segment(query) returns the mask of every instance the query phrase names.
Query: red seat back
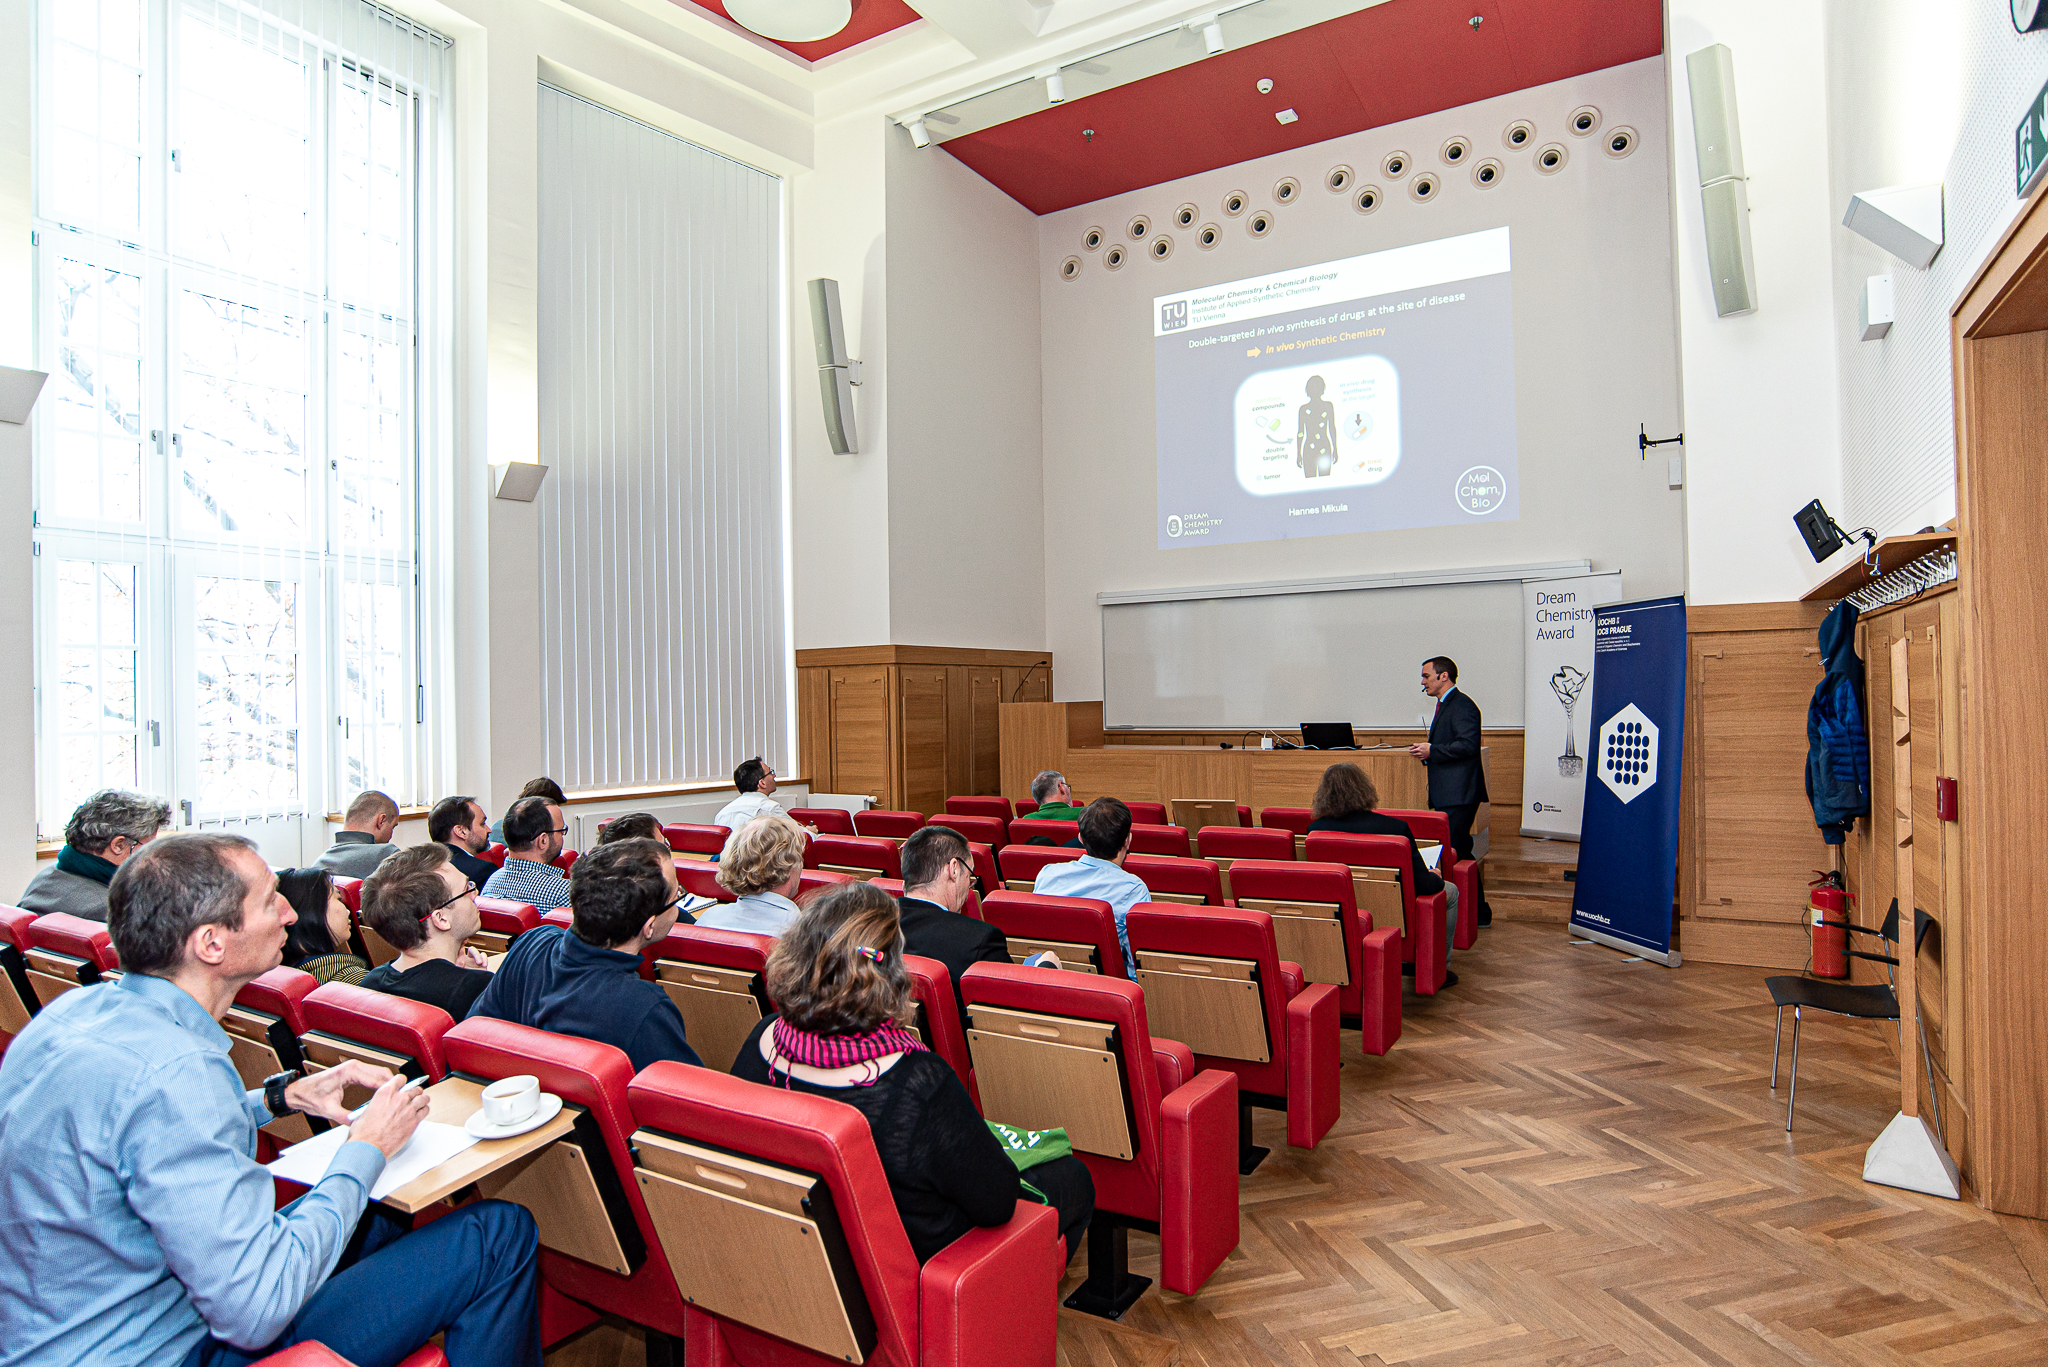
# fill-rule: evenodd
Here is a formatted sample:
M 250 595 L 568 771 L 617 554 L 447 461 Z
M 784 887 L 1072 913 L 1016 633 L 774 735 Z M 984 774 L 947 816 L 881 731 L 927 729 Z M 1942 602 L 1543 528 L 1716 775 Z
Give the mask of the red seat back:
M 887 840 L 841 836 L 819 835 L 810 841 L 805 854 L 805 868 L 816 869 L 828 865 L 846 868 L 871 869 L 886 877 L 902 878 L 898 847 Z
M 353 914 L 361 915 L 361 891 L 363 880 L 358 878 L 335 875 L 331 880 L 334 887 L 340 894 L 345 904 Z
M 1015 804 L 1015 816 L 1025 816 L 1038 810 L 1040 804 L 1034 799 L 1019 799 Z
M 1305 835 L 1313 818 L 1311 808 L 1267 807 L 1259 813 L 1260 826 L 1284 829 L 1300 835 Z
M 1077 860 L 1085 853 L 1082 849 L 1012 844 L 1004 847 L 997 857 L 1005 883 L 1011 880 L 1033 882 L 1047 864 Z
M 980 881 L 978 892 L 985 893 L 996 891 L 1002 887 L 1002 880 L 994 846 L 970 840 L 969 845 L 973 872 Z
M 1112 908 L 1105 900 L 1002 891 L 992 893 L 984 904 L 984 918 L 1008 936 L 1034 940 L 1047 940 L 1086 945 L 1093 950 L 1092 965 L 1098 973 L 1119 978 L 1127 977 Z
M 1220 875 L 1216 865 L 1204 859 L 1178 858 L 1134 854 L 1127 857 L 1123 866 L 1126 871 L 1138 877 L 1153 893 L 1200 897 L 1205 905 L 1220 907 L 1223 903 Z
M 926 824 L 922 813 L 911 811 L 879 810 L 856 812 L 852 817 L 855 834 L 864 837 L 904 839 Z
M 1050 839 L 1053 845 L 1060 846 L 1077 839 L 1079 834 L 1077 820 L 1045 820 L 1021 817 L 1009 822 L 1008 839 L 1012 844 L 1026 844 L 1039 837 Z
M 584 1123 L 596 1129 L 583 1153 L 609 1207 L 630 1213 L 630 1227 L 646 1250 L 644 1259 L 624 1277 L 544 1247 L 540 1252 L 544 1280 L 564 1295 L 672 1336 L 683 1335 L 683 1306 L 666 1258 L 650 1223 L 635 1176 L 630 1144 L 634 1123 L 626 1090 L 634 1075 L 628 1056 L 612 1045 L 538 1030 L 492 1018 L 472 1017 L 454 1026 L 442 1040 L 449 1068 L 489 1080 L 524 1074 L 536 1075 L 542 1089 L 589 1113 Z M 629 1245 L 629 1231 L 619 1229 L 621 1246 Z
M 721 854 L 731 830 L 723 825 L 681 823 L 670 823 L 663 826 L 663 833 L 673 851 L 715 855 Z
M 565 876 L 573 872 L 573 867 L 579 856 L 578 851 L 571 849 L 565 849 L 551 862 L 552 866 L 563 872 Z
M 674 865 L 679 886 L 685 891 L 697 897 L 708 898 L 723 902 L 737 901 L 736 895 L 716 881 L 716 865 L 692 860 L 677 860 Z
M 1405 912 L 1412 921 L 1414 911 L 1413 860 L 1408 840 L 1398 836 L 1326 832 L 1315 832 L 1307 836 L 1305 854 L 1307 861 L 1337 863 L 1355 867 L 1376 867 L 1398 872 Z
M 530 904 L 510 899 L 478 896 L 476 900 L 482 930 L 513 938 L 542 924 L 539 910 Z
M 303 1000 L 302 1009 L 308 1033 L 319 1032 L 416 1060 L 431 1083 L 441 1081 L 448 1072 L 441 1041 L 454 1022 L 446 1011 L 431 1005 L 343 983 L 333 982 L 315 987 Z
M 1001 796 L 952 796 L 945 799 L 945 812 L 952 815 L 989 817 L 1007 823 L 1014 814 L 1010 800 Z
M 62 913 L 50 913 L 34 918 L 27 926 L 25 948 L 41 949 L 83 960 L 103 970 L 118 968 L 119 962 L 105 923 Z
M 1293 861 L 1297 853 L 1292 831 L 1267 827 L 1248 827 L 1208 826 L 1197 833 L 1196 844 L 1201 857 L 1209 859 L 1249 859 Z
M 846 883 L 860 881 L 852 875 L 821 869 L 804 869 L 799 876 L 799 888 L 795 900 L 801 905 L 806 904 L 813 896 L 827 888 Z
M 37 918 L 37 914 L 11 905 L 0 905 L 0 942 L 23 948 L 28 947 L 27 928 Z
M 1131 830 L 1131 853 L 1136 854 L 1186 858 L 1190 852 L 1189 836 L 1184 828 L 1163 824 L 1134 824 Z
M 1282 978 L 1271 917 L 1264 912 L 1224 908 L 1176 907 L 1170 904 L 1141 904 L 1126 913 L 1126 930 L 1134 955 L 1143 950 L 1250 961 L 1256 964 L 1269 1058 L 1267 1062 L 1211 1056 L 1196 1051 L 1196 1066 L 1221 1068 L 1236 1073 L 1244 1090 L 1276 1096 L 1287 1092 L 1287 1037 L 1285 1015 L 1290 993 Z
M 945 813 L 931 817 L 927 824 L 946 827 L 958 831 L 972 843 L 977 842 L 997 849 L 1007 843 L 1007 820 L 993 816 L 963 815 Z
M 1451 842 L 1448 818 L 1443 812 L 1432 810 L 1399 809 L 1379 808 L 1382 814 L 1403 821 L 1417 840 L 1436 841 L 1442 848 L 1439 856 L 1438 871 L 1446 871 L 1451 863 L 1457 862 L 1455 852 Z
M 1166 804 L 1158 802 L 1126 801 L 1126 806 L 1130 812 L 1133 824 L 1164 825 L 1169 824 Z
M 279 1017 L 294 1036 L 305 1034 L 307 1023 L 303 1004 L 318 984 L 312 975 L 296 969 L 281 966 L 270 970 L 241 988 L 234 999 L 237 1006 Z
M 767 959 L 775 944 L 773 936 L 703 927 L 678 925 L 665 938 L 647 947 L 651 958 L 694 963 L 764 974 Z
M 489 845 L 479 857 L 483 860 L 501 868 L 508 856 L 508 847 L 501 843 L 494 843 Z
M 978 1108 L 980 1104 L 972 1075 L 971 1063 L 949 971 L 941 961 L 905 953 L 902 960 L 913 984 L 913 994 L 920 1010 L 924 1044 L 952 1067 Z
M 840 808 L 793 808 L 788 813 L 794 820 L 820 833 L 851 836 L 857 833 L 851 814 Z

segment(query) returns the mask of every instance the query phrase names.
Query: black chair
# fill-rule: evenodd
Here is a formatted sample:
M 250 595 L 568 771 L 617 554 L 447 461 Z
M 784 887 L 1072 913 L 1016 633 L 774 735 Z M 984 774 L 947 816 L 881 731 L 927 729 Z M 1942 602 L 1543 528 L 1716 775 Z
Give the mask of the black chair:
M 1795 1023 L 1786 1127 L 1789 1133 L 1793 1127 L 1802 1011 L 1807 1009 L 1859 1019 L 1899 1022 L 1901 1011 L 1889 970 L 1897 967 L 1899 960 L 1889 955 L 1846 949 L 1846 955 L 1888 965 L 1887 983 L 1862 985 L 1802 976 L 1773 976 L 1764 980 L 1777 1011 L 1770 1090 L 1776 1091 L 1783 1013 L 1788 1006 L 1794 1010 Z M 1875 932 L 1848 921 L 1822 921 L 1818 924 L 1865 936 L 1876 934 L 1886 945 L 1896 944 L 1899 934 L 1898 904 L 1895 898 L 1880 929 Z M 1915 910 L 1915 954 L 1933 923 L 1924 911 Z

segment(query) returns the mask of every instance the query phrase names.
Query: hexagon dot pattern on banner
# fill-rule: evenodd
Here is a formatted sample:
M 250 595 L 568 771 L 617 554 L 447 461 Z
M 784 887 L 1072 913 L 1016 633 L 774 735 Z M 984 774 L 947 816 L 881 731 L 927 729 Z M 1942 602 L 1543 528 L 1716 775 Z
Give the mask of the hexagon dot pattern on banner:
M 1625 805 L 1656 784 L 1658 774 L 1658 727 L 1631 702 L 1600 726 L 1596 746 L 1599 778 Z

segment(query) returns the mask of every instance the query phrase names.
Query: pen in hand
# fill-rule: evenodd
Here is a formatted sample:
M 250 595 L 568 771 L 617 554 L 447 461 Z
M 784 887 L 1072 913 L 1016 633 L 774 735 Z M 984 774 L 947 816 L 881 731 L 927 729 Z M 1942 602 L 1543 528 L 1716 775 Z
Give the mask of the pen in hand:
M 423 1086 L 427 1081 L 427 1077 L 423 1073 L 421 1076 L 411 1079 L 398 1089 L 400 1093 Z M 350 1112 L 346 1122 L 351 1124 L 361 1117 L 364 1112 L 369 1108 L 370 1102 L 366 1103 Z

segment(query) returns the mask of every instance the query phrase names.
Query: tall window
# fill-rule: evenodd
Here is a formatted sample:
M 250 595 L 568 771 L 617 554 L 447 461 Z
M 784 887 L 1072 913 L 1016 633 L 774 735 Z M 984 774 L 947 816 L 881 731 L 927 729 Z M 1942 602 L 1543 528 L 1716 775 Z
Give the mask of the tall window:
M 419 668 L 424 609 L 418 579 L 438 436 L 445 216 L 447 41 L 360 0 L 41 0 L 37 31 L 39 169 L 35 207 L 39 356 L 52 377 L 39 414 L 35 477 L 40 828 L 53 836 L 81 795 L 101 786 L 137 787 L 175 799 L 181 824 L 284 817 L 332 809 L 367 785 L 410 803 L 427 797 L 432 761 Z

